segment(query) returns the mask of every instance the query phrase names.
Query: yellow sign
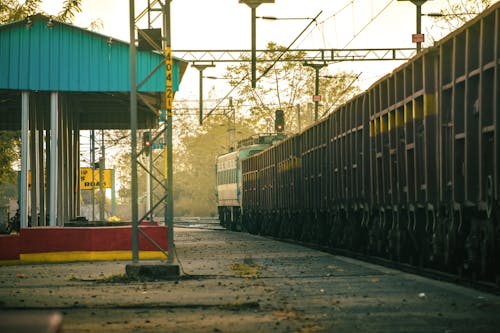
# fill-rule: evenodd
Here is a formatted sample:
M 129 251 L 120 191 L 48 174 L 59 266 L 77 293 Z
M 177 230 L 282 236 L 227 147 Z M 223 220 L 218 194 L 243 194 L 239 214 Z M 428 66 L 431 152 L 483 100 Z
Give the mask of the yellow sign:
M 80 190 L 91 190 L 100 187 L 100 179 L 99 175 L 100 175 L 99 169 L 85 168 L 80 168 Z M 112 188 L 112 169 L 103 169 L 103 188 Z M 94 171 L 94 176 L 92 180 L 92 170 Z
M 173 65 L 171 48 L 168 46 L 165 50 L 165 65 L 166 73 L 165 71 L 166 79 L 166 87 L 165 104 L 167 118 L 172 116 L 173 89 L 172 76 Z

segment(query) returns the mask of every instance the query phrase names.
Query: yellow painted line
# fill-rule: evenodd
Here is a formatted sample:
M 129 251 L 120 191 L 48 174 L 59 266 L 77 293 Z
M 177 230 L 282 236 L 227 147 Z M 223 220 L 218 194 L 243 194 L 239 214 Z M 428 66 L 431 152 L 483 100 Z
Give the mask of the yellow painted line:
M 424 97 L 424 116 L 428 116 L 435 115 L 437 112 L 435 102 L 435 95 L 433 94 L 425 94 Z
M 406 124 L 411 122 L 412 120 L 413 115 L 413 111 L 409 104 L 405 104 L 404 107 L 404 123 Z
M 22 262 L 19 260 L 0 260 L 0 266 L 7 266 L 20 264 Z
M 414 100 L 413 105 L 413 119 L 416 120 L 422 120 L 423 116 L 423 103 L 420 99 L 418 100 Z
M 20 254 L 20 262 L 24 263 L 29 262 L 61 262 L 84 261 L 102 261 L 125 260 L 132 260 L 132 251 L 73 251 L 71 252 L 58 252 L 32 253 Z M 160 251 L 139 251 L 139 259 L 144 260 L 160 260 L 168 258 Z
M 402 127 L 404 124 L 404 110 L 402 110 L 398 109 L 396 112 L 396 127 Z
M 388 129 L 388 124 L 387 117 L 383 116 L 380 118 L 379 119 L 380 129 L 379 133 L 382 134 L 386 133 Z

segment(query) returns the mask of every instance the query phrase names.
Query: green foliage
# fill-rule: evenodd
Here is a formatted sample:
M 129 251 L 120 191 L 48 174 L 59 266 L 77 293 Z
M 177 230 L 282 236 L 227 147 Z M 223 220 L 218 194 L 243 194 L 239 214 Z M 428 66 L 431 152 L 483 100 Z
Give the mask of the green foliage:
M 207 216 L 216 214 L 215 195 L 215 159 L 217 155 L 228 152 L 230 143 L 230 134 L 229 130 L 232 125 L 225 116 L 215 115 L 208 118 L 202 127 L 198 127 L 191 135 L 183 140 L 183 146 L 174 149 L 174 205 L 175 216 Z M 249 121 L 237 119 L 235 129 L 235 142 L 254 134 Z
M 433 16 L 436 26 L 445 31 L 450 31 L 455 30 L 490 6 L 494 2 L 498 0 L 447 0 L 446 8 L 445 6 L 439 11 L 438 16 Z M 431 37 L 430 41 L 434 42 Z
M 307 55 L 303 52 L 286 52 L 280 60 L 296 60 L 274 62 L 280 52 L 266 52 L 260 56 L 268 61 L 257 62 L 257 87 L 252 90 L 250 82 L 251 73 L 250 62 L 246 62 L 233 66 L 229 66 L 225 77 L 230 79 L 230 84 L 234 87 L 235 103 L 248 118 L 253 120 L 257 132 L 274 132 L 274 114 L 276 109 L 281 109 L 285 111 L 285 132 L 297 132 L 299 128 L 299 116 L 297 112 L 297 104 L 300 108 L 301 129 L 310 124 L 314 120 L 310 114 L 315 85 L 315 72 L 312 68 L 303 66 L 303 61 L 298 61 Z M 319 115 L 326 115 L 353 96 L 359 90 L 354 83 L 358 77 L 354 73 L 342 72 L 329 74 L 327 66 L 320 71 L 320 82 L 319 89 L 322 100 L 319 105 Z M 284 46 L 269 41 L 266 49 L 280 51 L 287 50 Z
M 297 105 L 301 105 L 301 128 L 315 121 L 311 116 L 306 116 L 308 110 L 307 105 L 314 91 L 315 75 L 311 69 L 303 66 L 301 61 L 278 62 L 272 66 L 273 61 L 257 63 L 258 76 L 262 76 L 258 81 L 256 89 L 251 89 L 250 78 L 250 62 L 229 66 L 225 76 L 233 87 L 231 94 L 235 115 L 230 107 L 220 106 L 206 119 L 201 127 L 197 127 L 197 117 L 184 115 L 180 111 L 174 118 L 173 122 L 176 141 L 174 148 L 174 211 L 176 216 L 204 216 L 216 214 L 215 195 L 215 156 L 229 151 L 231 135 L 234 135 L 233 143 L 257 133 L 274 132 L 274 119 L 276 109 L 283 109 L 285 113 L 285 132 L 298 132 Z M 358 77 L 351 73 L 341 73 L 320 78 L 320 91 L 323 96 L 320 115 L 333 111 L 336 107 L 350 98 L 358 90 L 353 83 Z M 283 59 L 289 58 L 300 59 L 306 55 L 298 51 L 284 54 Z M 285 47 L 269 42 L 268 50 L 284 50 Z M 270 52 L 262 55 L 265 59 L 274 60 L 278 53 Z M 229 101 L 222 101 L 219 105 L 231 105 Z M 230 131 L 234 117 L 234 132 Z M 177 105 L 181 109 L 187 110 L 190 108 Z M 328 74 L 325 67 L 321 74 Z
M 19 147 L 20 141 L 19 132 L 9 131 L 0 131 L 0 207 L 6 205 L 10 199 L 14 199 L 17 194 L 17 172 L 13 169 L 13 165 L 19 158 Z
M 28 0 L 24 1 L 14 0 L 3 0 L 0 3 L 0 24 L 8 23 L 25 19 L 26 17 L 40 13 L 47 15 L 49 15 L 40 9 L 40 5 L 44 0 Z M 81 0 L 65 0 L 62 9 L 58 15 L 54 17 L 55 20 L 65 22 L 71 22 L 74 18 L 75 14 L 81 12 Z
M 28 0 L 21 2 L 18 0 L 2 0 L 0 3 L 0 24 L 2 24 L 21 20 L 28 16 L 36 14 L 40 11 L 40 4 L 43 0 Z

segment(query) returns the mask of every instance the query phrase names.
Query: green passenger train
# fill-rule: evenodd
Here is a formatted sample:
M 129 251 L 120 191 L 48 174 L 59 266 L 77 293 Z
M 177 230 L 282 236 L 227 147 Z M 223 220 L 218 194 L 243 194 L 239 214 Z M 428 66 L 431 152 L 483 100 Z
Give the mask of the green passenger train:
M 241 206 L 242 200 L 242 178 L 241 161 L 250 156 L 266 149 L 275 143 L 285 138 L 286 134 L 279 134 L 267 133 L 265 134 L 259 134 L 238 142 L 237 148 L 231 150 L 230 152 L 217 156 L 215 168 L 216 178 L 216 202 L 218 209 L 220 224 L 228 229 L 237 230 L 241 230 L 241 218 L 242 210 Z

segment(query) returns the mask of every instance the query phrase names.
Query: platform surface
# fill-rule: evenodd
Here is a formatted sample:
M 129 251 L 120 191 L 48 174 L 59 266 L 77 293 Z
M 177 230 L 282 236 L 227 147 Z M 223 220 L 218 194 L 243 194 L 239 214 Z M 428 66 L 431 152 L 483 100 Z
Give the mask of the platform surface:
M 178 281 L 130 281 L 125 278 L 125 266 L 131 262 L 97 262 L 1 266 L 0 271 L 0 308 L 2 312 L 22 313 L 28 316 L 41 311 L 62 313 L 64 332 L 257 332 L 448 332 L 498 332 L 500 325 L 500 297 L 358 261 L 252 235 L 202 226 L 175 228 L 176 249 L 182 276 Z

